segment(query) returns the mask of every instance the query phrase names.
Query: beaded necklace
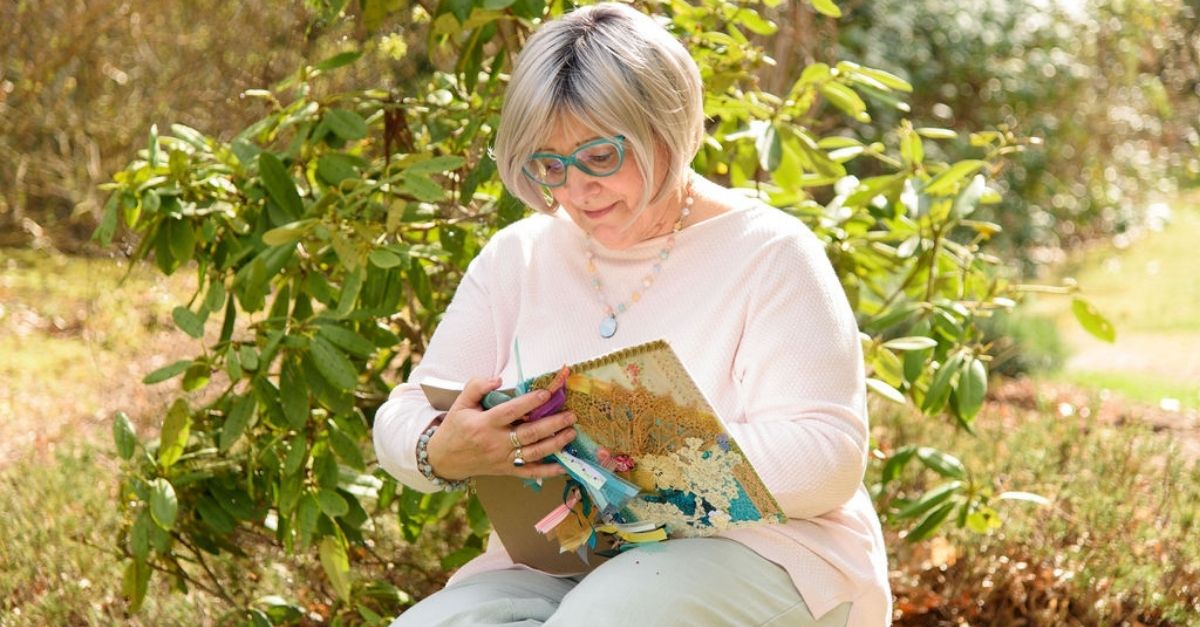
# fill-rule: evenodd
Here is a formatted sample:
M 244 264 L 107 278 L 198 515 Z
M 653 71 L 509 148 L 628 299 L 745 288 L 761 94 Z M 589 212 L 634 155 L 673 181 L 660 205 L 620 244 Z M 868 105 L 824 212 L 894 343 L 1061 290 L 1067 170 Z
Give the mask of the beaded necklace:
M 590 234 L 586 238 L 585 254 L 588 274 L 592 276 L 592 284 L 598 299 L 604 310 L 604 316 L 599 325 L 599 333 L 601 337 L 607 339 L 614 336 L 618 327 L 618 316 L 624 313 L 641 299 L 643 294 L 651 288 L 661 271 L 675 245 L 676 235 L 683 227 L 686 219 L 690 214 L 694 200 L 691 181 L 686 184 L 684 204 L 663 248 L 658 252 L 657 259 L 653 264 L 650 272 L 643 277 L 640 288 L 632 291 L 628 300 L 619 302 L 615 308 L 609 303 L 604 293 L 604 285 L 599 275 L 595 262 L 595 254 L 592 248 L 592 240 Z

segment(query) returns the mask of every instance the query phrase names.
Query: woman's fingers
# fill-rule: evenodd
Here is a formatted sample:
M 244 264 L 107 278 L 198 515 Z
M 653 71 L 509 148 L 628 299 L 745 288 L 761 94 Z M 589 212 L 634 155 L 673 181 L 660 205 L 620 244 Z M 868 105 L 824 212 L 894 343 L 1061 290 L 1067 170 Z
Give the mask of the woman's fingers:
M 494 425 L 500 427 L 506 427 L 515 421 L 525 416 L 531 411 L 549 400 L 550 393 L 543 390 L 535 390 L 498 405 L 486 411 L 490 421 Z
M 535 462 L 560 451 L 575 438 L 576 434 L 574 428 L 567 427 L 533 443 L 521 446 L 522 458 L 527 462 Z M 514 455 L 510 453 L 508 459 L 511 464 Z
M 566 472 L 562 466 L 556 463 L 531 463 L 519 468 L 513 468 L 511 474 L 522 478 L 533 479 L 543 479 L 565 474 Z
M 517 439 L 522 446 L 534 443 L 551 436 L 575 423 L 575 415 L 570 412 L 564 412 L 552 415 L 539 420 L 527 423 L 519 423 L 511 427 L 515 432 Z
M 500 378 L 472 378 L 468 380 L 463 389 L 450 408 L 450 412 L 460 409 L 473 408 L 478 408 L 484 396 L 489 392 L 498 388 L 500 384 Z

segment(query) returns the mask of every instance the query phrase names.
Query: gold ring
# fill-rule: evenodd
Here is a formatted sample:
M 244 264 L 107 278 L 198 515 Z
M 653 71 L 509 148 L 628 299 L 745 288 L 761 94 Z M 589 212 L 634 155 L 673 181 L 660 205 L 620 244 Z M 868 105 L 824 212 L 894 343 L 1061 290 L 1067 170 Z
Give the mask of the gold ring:
M 523 459 L 522 450 L 519 446 L 515 450 L 515 456 L 512 462 L 513 466 L 519 468 L 524 466 L 527 462 Z
M 511 428 L 509 432 L 509 439 L 513 449 L 519 449 L 523 446 L 519 439 L 515 428 Z

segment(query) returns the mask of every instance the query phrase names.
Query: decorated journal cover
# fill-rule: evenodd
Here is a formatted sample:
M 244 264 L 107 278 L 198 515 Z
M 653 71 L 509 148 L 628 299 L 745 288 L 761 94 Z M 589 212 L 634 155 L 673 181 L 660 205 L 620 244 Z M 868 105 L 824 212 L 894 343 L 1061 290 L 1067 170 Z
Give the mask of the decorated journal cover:
M 567 480 L 538 484 L 510 477 L 477 478 L 474 486 L 501 540 L 515 560 L 553 572 L 571 571 L 571 560 L 551 565 L 535 563 L 548 542 L 558 553 L 573 553 L 586 563 L 590 554 L 609 555 L 638 545 L 673 538 L 709 536 L 734 527 L 786 520 L 781 509 L 667 343 L 660 340 L 622 350 L 530 379 L 517 387 L 517 392 L 547 388 L 555 392 L 550 405 L 530 414 L 530 419 L 569 409 L 576 415 L 576 440 L 553 458 L 568 469 Z M 447 407 L 453 396 L 427 382 L 422 384 L 432 405 Z

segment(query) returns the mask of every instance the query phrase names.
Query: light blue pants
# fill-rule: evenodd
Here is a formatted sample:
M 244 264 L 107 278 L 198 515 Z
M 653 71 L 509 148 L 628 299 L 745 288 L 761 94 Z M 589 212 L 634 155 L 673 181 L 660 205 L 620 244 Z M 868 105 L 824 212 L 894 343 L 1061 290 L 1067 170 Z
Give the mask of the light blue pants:
M 511 569 L 482 573 L 459 581 L 413 606 L 392 623 L 392 627 L 554 626 L 558 627 L 697 626 L 845 627 L 851 606 L 843 603 L 818 620 L 814 619 L 786 571 L 737 542 L 716 538 L 674 540 L 628 551 L 604 563 L 585 577 L 557 577 L 523 569 Z

